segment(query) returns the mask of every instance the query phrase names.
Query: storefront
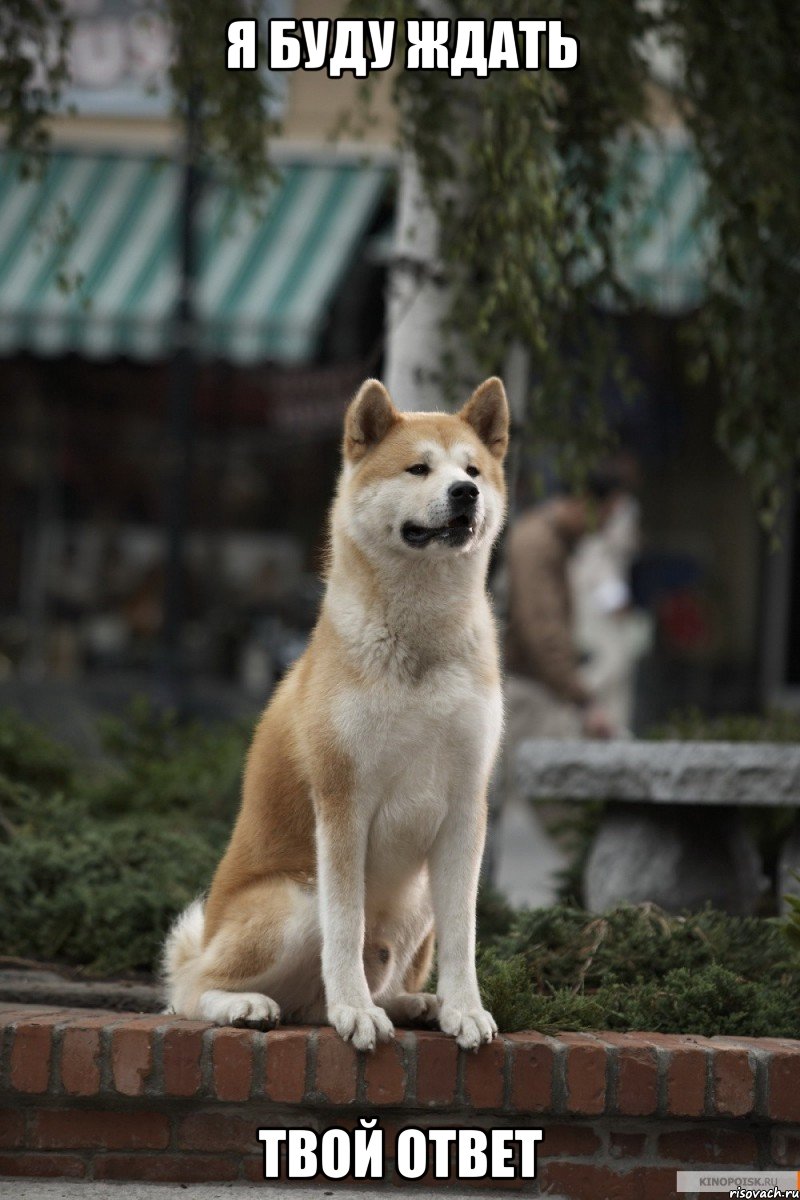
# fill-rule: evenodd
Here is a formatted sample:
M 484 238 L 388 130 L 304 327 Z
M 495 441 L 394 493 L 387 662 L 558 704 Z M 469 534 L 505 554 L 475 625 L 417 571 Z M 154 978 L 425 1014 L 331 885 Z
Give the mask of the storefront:
M 3 614 L 16 630 L 5 656 L 70 673 L 104 656 L 99 644 L 140 661 L 154 652 L 160 622 L 164 564 L 165 426 L 174 347 L 188 342 L 196 362 L 191 409 L 192 472 L 188 495 L 187 561 L 190 577 L 186 618 L 208 623 L 212 611 L 225 614 L 223 640 L 246 638 L 246 624 L 262 610 L 285 612 L 306 571 L 312 571 L 335 472 L 342 411 L 382 342 L 384 269 L 370 259 L 370 239 L 387 221 L 390 170 L 330 153 L 284 160 L 277 181 L 257 203 L 208 177 L 204 180 L 197 212 L 198 263 L 194 321 L 188 327 L 176 320 L 180 183 L 178 165 L 155 158 L 59 150 L 36 179 L 23 180 L 8 160 L 0 176 L 0 376 L 4 470 L 2 506 L 10 514 L 0 544 Z M 227 643 L 200 654 L 204 668 L 237 671 L 236 652 Z

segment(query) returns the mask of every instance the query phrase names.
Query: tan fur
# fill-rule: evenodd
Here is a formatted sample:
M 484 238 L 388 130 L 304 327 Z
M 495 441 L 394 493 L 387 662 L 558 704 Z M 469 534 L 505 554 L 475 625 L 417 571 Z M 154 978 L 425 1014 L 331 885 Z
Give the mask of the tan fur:
M 403 981 L 406 993 L 415 993 L 423 991 L 432 969 L 435 946 L 435 932 L 431 929 L 417 949 Z
M 391 884 L 392 859 L 374 873 L 369 864 L 404 816 L 390 807 L 366 818 L 361 793 L 370 753 L 402 728 L 396 718 L 384 729 L 382 694 L 389 713 L 397 691 L 413 699 L 419 688 L 437 687 L 436 679 L 462 679 L 494 698 L 500 692 L 496 639 L 485 599 L 483 578 L 505 499 L 502 460 L 507 444 L 507 409 L 501 383 L 488 380 L 459 415 L 398 413 L 377 381 L 367 381 L 347 414 L 343 445 L 344 468 L 331 514 L 326 600 L 306 652 L 279 686 L 256 728 L 246 763 L 241 808 L 229 845 L 216 873 L 203 912 L 198 907 L 168 939 L 165 962 L 173 1006 L 188 1016 L 210 1015 L 213 1020 L 273 1020 L 279 1004 L 286 1015 L 322 1020 L 326 1008 L 319 975 L 318 856 L 322 846 L 328 874 L 349 895 L 353 885 L 353 846 L 366 846 L 362 945 L 363 967 L 371 996 L 387 989 L 386 1008 L 395 1017 L 435 1014 L 435 998 L 398 993 L 421 993 L 431 967 L 434 943 L 424 852 Z M 469 563 L 459 551 L 407 552 L 409 579 L 418 577 L 418 590 L 405 595 L 406 573 L 387 571 L 383 551 L 359 531 L 360 510 L 375 525 L 371 496 L 387 485 L 413 497 L 416 484 L 406 473 L 429 443 L 444 458 L 467 454 L 492 505 L 492 528 Z M 487 765 L 475 775 L 476 799 L 465 853 L 479 860 L 483 839 Z M 354 742 L 349 726 L 361 718 L 354 699 L 362 694 L 376 710 Z M 370 1047 L 369 1022 L 355 1009 L 353 1042 Z M 383 767 L 387 789 L 406 760 L 398 742 L 398 767 Z M 429 817 L 433 837 L 445 810 Z M 225 1002 L 228 992 L 243 993 L 242 1004 Z M 257 1003 L 262 992 L 274 997 L 268 1009 Z M 371 1008 L 379 1037 L 385 1027 Z M 463 464 L 447 468 L 463 476 Z

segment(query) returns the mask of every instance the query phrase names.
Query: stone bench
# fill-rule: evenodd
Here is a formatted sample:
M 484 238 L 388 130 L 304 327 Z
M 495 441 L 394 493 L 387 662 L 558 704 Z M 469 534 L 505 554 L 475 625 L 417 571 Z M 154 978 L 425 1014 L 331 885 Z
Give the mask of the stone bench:
M 800 807 L 800 746 L 761 743 L 528 740 L 520 745 L 516 763 L 519 782 L 525 794 L 535 801 L 608 802 L 588 858 L 584 878 L 584 899 L 589 909 L 599 912 L 621 902 L 653 902 L 671 912 L 698 908 L 707 903 L 739 915 L 753 913 L 767 884 L 758 850 L 742 818 L 742 807 Z M 800 891 L 792 873 L 800 867 L 800 826 L 796 825 L 783 847 L 779 864 L 779 893 Z

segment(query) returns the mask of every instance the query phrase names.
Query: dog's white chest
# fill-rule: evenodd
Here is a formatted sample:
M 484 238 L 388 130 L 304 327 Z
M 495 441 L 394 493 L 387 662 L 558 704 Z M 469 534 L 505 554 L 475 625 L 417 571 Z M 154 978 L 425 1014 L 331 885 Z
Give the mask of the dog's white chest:
M 370 822 L 368 873 L 396 881 L 425 860 L 448 809 L 464 793 L 479 788 L 498 739 L 501 716 L 500 694 L 486 687 L 477 687 L 472 672 L 461 664 L 431 671 L 418 686 L 399 687 L 395 684 L 349 689 L 341 694 L 335 718 L 339 736 L 355 768 L 356 802 Z
M 417 779 L 421 775 L 444 784 L 466 754 L 468 760 L 479 759 L 495 744 L 500 724 L 500 690 L 477 685 L 473 673 L 461 664 L 432 669 L 418 685 L 401 685 L 394 680 L 343 689 L 338 696 L 334 720 L 343 748 L 353 763 L 359 783 L 382 786 L 390 793 L 405 777 Z

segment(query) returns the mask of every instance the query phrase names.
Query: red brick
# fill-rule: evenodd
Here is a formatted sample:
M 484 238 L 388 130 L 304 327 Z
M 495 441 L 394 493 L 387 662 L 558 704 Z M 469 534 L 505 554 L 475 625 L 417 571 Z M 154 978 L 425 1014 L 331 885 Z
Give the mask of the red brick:
M 608 1138 L 609 1156 L 614 1159 L 624 1158 L 639 1159 L 643 1158 L 646 1141 L 646 1135 L 642 1133 L 611 1131 Z
M 505 1039 L 496 1038 L 490 1043 L 481 1045 L 476 1052 L 464 1055 L 463 1085 L 465 1098 L 472 1108 L 481 1110 L 502 1108 L 504 1097 L 504 1075 L 506 1051 Z
M 617 1048 L 617 1068 L 616 1109 L 620 1114 L 628 1116 L 646 1116 L 656 1112 L 658 1105 L 658 1065 L 655 1049 L 643 1035 L 602 1033 L 603 1040 Z
M 575 1124 L 543 1126 L 543 1138 L 537 1149 L 537 1157 L 547 1158 L 552 1157 L 590 1157 L 598 1154 L 601 1149 L 601 1140 L 590 1126 Z
M 139 1025 L 129 1025 L 114 1029 L 112 1035 L 111 1058 L 114 1087 L 121 1095 L 138 1096 L 143 1094 L 152 1069 L 153 1059 L 153 1028 L 148 1024 L 143 1027 Z M 159 1022 L 163 1024 L 163 1016 Z
M 553 1110 L 553 1080 L 554 1052 L 552 1042 L 538 1034 L 511 1034 L 507 1039 L 512 1048 L 511 1068 L 511 1090 L 510 1101 L 512 1108 L 519 1112 L 530 1113 L 549 1112 Z
M 100 1029 L 89 1027 L 87 1028 L 68 1028 L 64 1031 L 62 1040 L 60 1070 L 63 1087 L 68 1094 L 79 1096 L 94 1096 L 100 1088 L 100 1072 L 101 1052 Z
M 28 1018 L 16 1024 L 12 1041 L 10 1080 L 12 1088 L 24 1093 L 40 1094 L 48 1091 L 52 1054 L 52 1029 L 63 1018 L 56 1013 L 49 1016 Z
M 164 1031 L 162 1044 L 163 1066 L 163 1084 L 165 1094 L 169 1096 L 188 1097 L 196 1095 L 202 1085 L 202 1065 L 203 1034 L 210 1026 L 205 1024 L 189 1022 L 181 1022 L 172 1025 Z
M 21 1154 L 0 1154 L 0 1176 L 28 1177 L 81 1178 L 86 1174 L 85 1164 L 79 1157 L 65 1155 L 25 1153 Z
M 367 1100 L 369 1104 L 387 1105 L 403 1103 L 406 1092 L 406 1072 L 404 1062 L 404 1039 L 401 1033 L 394 1040 L 387 1043 L 380 1043 L 372 1053 L 366 1055 L 364 1073 Z
M 458 1048 L 454 1039 L 443 1034 L 424 1031 L 416 1034 L 416 1055 L 417 1067 L 416 1098 L 418 1104 L 428 1106 L 444 1106 L 453 1102 L 456 1090 L 458 1053 Z M 467 1054 L 464 1059 L 468 1060 L 473 1055 Z
M 254 1034 L 249 1030 L 230 1028 L 214 1030 L 211 1053 L 214 1089 L 217 1098 L 224 1101 L 243 1101 L 250 1096 L 253 1074 Z
M 0 1147 L 7 1148 L 13 1148 L 22 1146 L 24 1142 L 24 1115 L 19 1109 L 1 1108 L 0 1113 Z
M 254 1183 L 263 1183 L 265 1179 L 263 1155 L 256 1157 L 247 1157 L 243 1159 L 243 1177 L 246 1181 Z
M 588 1164 L 577 1164 L 547 1161 L 537 1173 L 541 1193 L 545 1195 L 551 1192 L 569 1197 L 569 1200 L 642 1200 L 641 1182 L 636 1171 L 621 1175 L 607 1167 Z
M 276 1102 L 297 1103 L 301 1101 L 305 1093 L 306 1054 L 309 1031 L 305 1029 L 285 1029 L 271 1031 L 266 1036 L 266 1056 L 265 1089 L 267 1096 Z
M 157 1182 L 197 1183 L 230 1181 L 238 1178 L 238 1159 L 224 1159 L 217 1156 L 199 1155 L 159 1154 L 155 1155 L 119 1155 L 97 1156 L 94 1161 L 94 1178 L 100 1180 L 139 1180 Z
M 578 1034 L 562 1034 L 559 1040 L 565 1044 L 567 1049 L 566 1071 L 567 1111 L 579 1115 L 597 1115 L 603 1113 L 605 1108 L 606 1076 L 606 1051 L 604 1047 L 586 1036 Z
M 252 1153 L 258 1149 L 257 1129 L 259 1122 L 255 1116 L 243 1117 L 227 1113 L 197 1112 L 185 1116 L 179 1123 L 177 1134 L 177 1146 L 183 1150 L 198 1150 L 217 1153 L 224 1152 Z M 264 1125 L 270 1122 L 265 1118 Z
M 32 1146 L 38 1149 L 165 1149 L 169 1139 L 169 1122 L 167 1116 L 160 1113 L 81 1110 L 35 1110 L 32 1116 L 33 1128 L 31 1139 Z
M 714 1112 L 724 1116 L 739 1117 L 748 1115 L 753 1112 L 755 1101 L 755 1072 L 746 1050 L 731 1049 L 717 1050 L 714 1054 L 712 1067 L 713 1079 Z
M 658 1141 L 658 1156 L 664 1160 L 699 1165 L 718 1165 L 725 1166 L 744 1165 L 755 1166 L 758 1162 L 757 1144 L 753 1134 L 746 1131 L 731 1131 L 711 1127 L 707 1128 L 679 1130 L 660 1134 Z
M 670 1054 L 667 1067 L 667 1089 L 666 1093 L 667 1113 L 672 1116 L 697 1117 L 704 1115 L 706 1100 L 707 1066 L 708 1061 L 706 1052 L 698 1047 L 683 1046 L 674 1050 Z
M 771 1163 L 783 1167 L 796 1168 L 800 1162 L 800 1130 L 774 1130 L 771 1139 Z
M 787 1122 L 800 1121 L 800 1049 L 790 1050 L 780 1048 L 771 1054 L 769 1066 L 769 1116 L 774 1119 Z
M 315 1091 L 331 1104 L 351 1104 L 356 1098 L 357 1070 L 357 1054 L 353 1047 L 343 1041 L 333 1029 L 327 1028 L 319 1030 L 318 1037 L 315 1084 Z
M 667 1052 L 665 1110 L 668 1115 L 683 1117 L 695 1117 L 704 1115 L 706 1108 L 707 1072 L 709 1056 L 716 1048 L 715 1041 L 695 1035 L 656 1034 L 650 1033 L 645 1036 L 652 1045 Z

